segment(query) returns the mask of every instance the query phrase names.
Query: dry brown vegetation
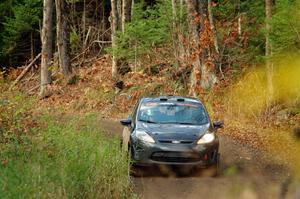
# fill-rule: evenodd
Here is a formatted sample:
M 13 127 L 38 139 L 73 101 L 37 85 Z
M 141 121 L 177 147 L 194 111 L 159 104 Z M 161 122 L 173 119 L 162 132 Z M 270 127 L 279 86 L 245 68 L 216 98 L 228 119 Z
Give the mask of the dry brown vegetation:
M 225 120 L 226 126 L 222 133 L 232 137 L 237 140 L 259 148 L 269 146 L 283 148 L 287 144 L 280 139 L 273 139 L 279 136 L 286 137 L 284 141 L 291 141 L 292 128 L 299 126 L 298 86 L 298 82 L 293 80 L 296 73 L 291 67 L 287 67 L 285 71 L 279 71 L 274 80 L 278 93 L 273 102 L 267 102 L 265 79 L 262 70 L 255 71 L 251 71 L 244 76 L 236 80 L 223 80 L 210 92 L 200 91 L 199 95 L 205 103 L 213 119 Z M 96 112 L 107 118 L 121 118 L 126 117 L 138 99 L 143 96 L 160 95 L 187 95 L 188 92 L 182 81 L 184 81 L 184 74 L 190 72 L 179 68 L 175 68 L 168 63 L 161 63 L 143 70 L 139 70 L 135 72 L 130 72 L 121 77 L 121 88 L 116 88 L 116 83 L 111 77 L 111 60 L 110 56 L 103 56 L 103 57 L 80 68 L 76 68 L 76 75 L 67 82 L 61 81 L 59 73 L 55 76 L 55 80 L 51 88 L 51 96 L 43 100 L 37 101 L 37 108 L 58 109 L 65 113 L 77 113 Z M 19 89 L 23 90 L 26 94 L 26 89 L 38 84 L 38 77 L 34 77 L 19 86 Z M 13 78 L 17 76 L 18 71 L 12 71 L 10 77 Z M 33 75 L 28 74 L 29 78 Z

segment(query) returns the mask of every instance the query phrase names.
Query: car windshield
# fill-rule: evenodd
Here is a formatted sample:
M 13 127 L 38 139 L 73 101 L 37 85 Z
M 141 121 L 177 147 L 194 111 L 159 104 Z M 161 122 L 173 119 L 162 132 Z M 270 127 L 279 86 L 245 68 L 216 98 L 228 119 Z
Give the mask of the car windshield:
M 191 103 L 179 103 L 159 102 L 161 103 L 155 102 L 148 102 L 142 104 L 140 108 L 138 116 L 138 120 L 149 123 L 165 123 L 163 124 L 170 123 L 178 124 L 197 125 L 202 125 L 208 123 L 208 117 L 204 108 L 201 104 Z

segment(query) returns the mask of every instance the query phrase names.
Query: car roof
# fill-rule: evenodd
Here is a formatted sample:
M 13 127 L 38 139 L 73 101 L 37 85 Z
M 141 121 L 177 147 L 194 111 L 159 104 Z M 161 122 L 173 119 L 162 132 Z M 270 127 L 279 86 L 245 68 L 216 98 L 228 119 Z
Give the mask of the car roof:
M 141 99 L 141 103 L 148 102 L 178 102 L 193 103 L 204 104 L 201 101 L 195 98 L 190 97 L 176 96 L 160 96 L 156 97 L 145 97 Z

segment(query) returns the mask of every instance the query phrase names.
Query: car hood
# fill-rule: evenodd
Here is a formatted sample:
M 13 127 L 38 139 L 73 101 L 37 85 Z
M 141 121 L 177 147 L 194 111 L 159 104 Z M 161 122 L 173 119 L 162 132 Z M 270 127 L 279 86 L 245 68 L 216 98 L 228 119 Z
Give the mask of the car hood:
M 142 129 L 152 136 L 154 139 L 159 140 L 180 140 L 193 141 L 198 139 L 204 135 L 210 128 L 210 124 L 198 125 L 192 125 L 172 124 L 154 124 L 150 123 L 138 122 L 137 125 L 137 129 Z

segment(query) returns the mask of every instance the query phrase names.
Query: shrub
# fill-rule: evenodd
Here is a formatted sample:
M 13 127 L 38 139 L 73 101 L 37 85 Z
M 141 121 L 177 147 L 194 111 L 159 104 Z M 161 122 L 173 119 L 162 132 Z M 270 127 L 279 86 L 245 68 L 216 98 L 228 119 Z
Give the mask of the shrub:
M 275 13 L 271 21 L 272 26 L 272 30 L 270 35 L 273 46 L 273 52 L 275 56 L 277 56 L 283 53 L 285 58 L 287 53 L 291 53 L 295 54 L 300 52 L 300 38 L 299 34 L 300 28 L 300 16 L 299 12 L 300 6 L 300 0 L 287 1 L 289 0 L 280 0 L 276 2 L 275 9 Z
M 28 133 L 30 128 L 35 125 L 35 121 L 31 118 L 30 108 L 32 103 L 32 99 L 27 98 L 23 95 L 17 92 L 1 92 L 0 97 L 0 144 L 5 144 L 13 140 L 20 140 L 21 137 L 27 133 Z
M 71 117 L 56 117 L 48 115 L 44 115 L 37 120 L 39 125 L 29 129 L 27 133 L 22 133 L 23 118 L 29 111 L 20 105 L 24 99 L 19 101 L 14 102 L 14 110 L 6 114 L 2 114 L 4 104 L 12 105 L 12 102 L 1 99 L 1 121 L 5 122 L 5 126 L 1 125 L 1 134 L 10 134 L 9 138 L 5 137 L 5 141 L 1 143 L 0 158 L 0 198 L 127 198 L 132 196 L 128 174 L 129 163 L 126 155 L 120 152 L 119 144 L 119 140 L 114 138 L 107 138 L 101 134 L 94 115 L 81 116 L 77 118 Z M 3 120 L 4 117 L 12 119 L 8 122 Z M 14 135 L 17 131 L 19 135 L 16 140 Z M 32 121 L 32 116 L 27 119 Z
M 153 55 L 152 49 L 156 46 L 167 43 L 171 41 L 171 30 L 170 24 L 172 24 L 172 12 L 171 3 L 159 2 L 156 6 L 150 7 L 145 7 L 145 3 L 139 3 L 135 4 L 132 18 L 131 22 L 127 23 L 125 28 L 127 32 L 123 33 L 119 32 L 117 41 L 118 45 L 114 50 L 118 58 L 125 58 L 128 60 L 132 60 L 137 57 L 139 58 L 144 55 Z

